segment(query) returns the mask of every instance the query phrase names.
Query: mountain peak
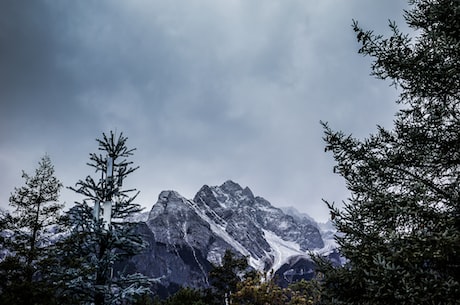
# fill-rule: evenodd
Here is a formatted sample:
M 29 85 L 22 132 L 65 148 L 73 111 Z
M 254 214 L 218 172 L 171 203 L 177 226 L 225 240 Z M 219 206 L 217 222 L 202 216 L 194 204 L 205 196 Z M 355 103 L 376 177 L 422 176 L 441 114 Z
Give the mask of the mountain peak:
M 194 198 L 190 200 L 171 190 L 161 192 L 151 210 L 145 228 L 150 231 L 150 250 L 131 262 L 139 269 L 148 270 L 148 276 L 155 278 L 162 278 L 161 285 L 167 287 L 171 284 L 195 286 L 208 284 L 208 274 L 211 264 L 220 264 L 226 250 L 231 249 L 233 252 L 248 258 L 249 265 L 254 269 L 267 271 L 272 269 L 285 281 L 289 282 L 292 275 L 304 278 L 313 276 L 311 272 L 304 272 L 313 268 L 309 256 L 311 251 L 328 255 L 334 244 L 324 243 L 321 233 L 314 222 L 302 217 L 294 217 L 271 205 L 271 203 L 261 197 L 255 196 L 248 187 L 242 188 L 238 183 L 228 180 L 219 186 L 203 185 Z M 290 211 L 295 215 L 299 212 Z
M 254 200 L 254 195 L 250 189 L 247 185 L 244 189 L 237 183 L 231 180 L 228 180 L 221 185 L 222 186 L 216 187 L 219 189 L 224 193 L 229 195 L 238 197 L 239 198 L 241 196 L 249 198 L 250 200 Z
M 185 198 L 176 191 L 170 190 L 165 190 L 160 193 L 158 197 L 158 201 L 159 203 L 166 202 L 173 200 L 180 200 Z
M 178 193 L 178 192 L 170 190 L 165 190 L 159 194 L 157 202 L 153 206 L 149 214 L 149 219 L 157 217 L 165 213 L 176 213 L 175 211 L 190 209 L 186 203 L 188 200 Z
M 237 183 L 236 183 L 231 180 L 226 180 L 220 187 L 221 189 L 229 193 L 234 193 L 238 191 L 242 191 L 243 190 L 241 186 Z
M 249 187 L 245 187 L 243 190 L 242 194 L 243 192 L 243 196 L 244 195 L 252 199 L 254 199 L 254 196 L 252 192 Z

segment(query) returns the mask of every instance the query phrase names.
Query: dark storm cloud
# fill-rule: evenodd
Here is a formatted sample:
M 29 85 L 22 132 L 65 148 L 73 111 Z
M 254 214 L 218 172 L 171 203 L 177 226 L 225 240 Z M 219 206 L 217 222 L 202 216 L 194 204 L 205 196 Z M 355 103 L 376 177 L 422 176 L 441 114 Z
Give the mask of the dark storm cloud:
M 53 96 L 64 87 L 69 89 L 61 74 L 58 61 L 59 53 L 63 48 L 59 40 L 59 36 L 53 25 L 53 17 L 46 6 L 39 2 L 32 2 L 25 6 L 19 1 L 3 1 L 1 5 L 0 20 L 0 37 L 1 41 L 0 58 L 0 89 L 2 100 L 2 121 L 13 119 L 20 117 L 24 119 L 21 123 L 39 116 L 49 117 L 55 109 L 62 109 L 62 104 L 53 102 Z M 2 128 L 2 139 L 7 129 Z
M 369 77 L 369 61 L 356 54 L 357 46 L 350 24 L 352 17 L 378 32 L 385 32 L 388 18 L 400 20 L 404 4 L 396 0 L 381 2 L 359 0 L 349 1 L 210 1 L 63 1 L 44 0 L 27 2 L 3 0 L 0 4 L 0 169 L 5 175 L 0 176 L 0 199 L 3 207 L 14 186 L 20 186 L 20 170 L 32 171 L 41 155 L 49 153 L 64 184 L 68 186 L 92 172 L 85 165 L 88 153 L 96 150 L 94 138 L 110 130 L 123 131 L 129 138 L 129 144 L 138 148 L 134 161 L 141 166 L 130 183 L 141 191 L 140 202 L 149 207 L 162 189 L 171 188 L 191 197 L 202 184 L 218 184 L 232 178 L 279 205 L 293 205 L 321 219 L 327 214 L 321 198 L 340 200 L 347 196 L 342 181 L 330 173 L 333 162 L 323 152 L 322 133 L 319 120 L 330 121 L 332 126 L 363 137 L 375 130 L 375 124 L 387 125 L 391 123 L 396 93 L 385 84 Z M 79 199 L 66 189 L 62 195 L 68 203 Z

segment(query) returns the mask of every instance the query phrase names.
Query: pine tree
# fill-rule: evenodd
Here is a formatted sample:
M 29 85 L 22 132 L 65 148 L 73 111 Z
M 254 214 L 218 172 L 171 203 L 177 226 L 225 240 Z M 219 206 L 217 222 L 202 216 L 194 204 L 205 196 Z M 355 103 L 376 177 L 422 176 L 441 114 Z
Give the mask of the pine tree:
M 287 289 L 283 289 L 277 284 L 273 275 L 273 271 L 269 274 L 266 273 L 262 274 L 256 271 L 246 273 L 244 281 L 238 283 L 236 291 L 231 296 L 231 304 L 240 305 L 246 304 L 257 305 L 263 305 L 267 304 L 276 305 L 283 305 L 290 304 Z
M 105 154 L 91 153 L 88 165 L 95 169 L 96 174 L 101 174 L 100 179 L 96 180 L 89 176 L 85 179 L 77 182 L 75 188 L 71 188 L 77 193 L 86 197 L 83 201 L 78 203 L 69 211 L 67 223 L 71 229 L 68 237 L 61 243 L 60 248 L 63 254 L 61 282 L 64 288 L 61 296 L 66 302 L 104 304 L 117 304 L 129 301 L 138 296 L 149 291 L 149 283 L 147 278 L 139 274 L 127 274 L 124 269 L 120 270 L 121 262 L 143 250 L 147 246 L 146 243 L 136 230 L 136 224 L 128 221 L 129 217 L 142 210 L 139 204 L 133 203 L 139 193 L 134 189 L 122 190 L 122 184 L 126 177 L 138 168 L 132 166 L 133 162 L 126 159 L 132 156 L 134 149 L 128 149 L 126 145 L 127 138 L 120 134 L 117 139 L 112 131 L 109 136 L 103 133 L 103 139 L 97 139 L 99 150 Z
M 224 304 L 228 304 L 228 303 L 231 298 L 231 294 L 235 292 L 237 288 L 237 284 L 241 282 L 243 273 L 247 271 L 248 265 L 247 258 L 243 257 L 237 257 L 233 254 L 231 250 L 226 250 L 222 259 L 221 266 L 213 266 L 213 269 L 209 272 L 210 283 L 215 290 L 215 294 L 220 300 L 224 300 Z
M 0 263 L 0 304 L 31 304 L 32 300 L 36 304 L 52 304 L 54 297 L 52 280 L 49 276 L 49 266 L 54 263 L 56 258 L 52 249 L 63 205 L 58 202 L 59 194 L 62 184 L 55 176 L 54 168 L 48 155 L 42 157 L 33 177 L 23 172 L 22 176 L 25 180 L 25 185 L 15 189 L 9 200 L 10 206 L 14 209 L 11 214 L 6 213 L 2 218 L 1 224 L 2 228 L 1 237 L 2 250 L 6 255 Z
M 326 150 L 332 152 L 337 164 L 333 170 L 345 178 L 351 196 L 340 210 L 333 204 L 327 203 L 335 217 L 334 221 L 341 234 L 337 239 L 342 253 L 348 262 L 340 268 L 319 260 L 321 270 L 324 274 L 324 301 L 329 300 L 331 304 L 459 304 L 460 294 L 460 124 L 460 0 L 414 0 L 409 2 L 412 8 L 404 13 L 407 24 L 415 30 L 413 38 L 400 32 L 395 23 L 389 23 L 393 34 L 388 38 L 363 30 L 355 21 L 354 29 L 362 46 L 359 52 L 373 58 L 372 72 L 377 78 L 388 79 L 402 91 L 398 102 L 404 107 L 396 114 L 393 131 L 378 127 L 378 132 L 363 141 L 333 130 L 325 123 Z
M 173 295 L 168 298 L 161 303 L 167 305 L 185 305 L 183 304 L 192 305 L 211 305 L 205 301 L 205 297 L 202 291 L 187 287 L 183 287 Z
M 290 284 L 288 288 L 285 290 L 289 297 L 289 301 L 288 305 L 304 305 L 309 304 L 307 305 L 321 304 L 321 294 L 322 296 L 321 286 L 317 277 L 308 281 L 303 279 L 297 282 Z

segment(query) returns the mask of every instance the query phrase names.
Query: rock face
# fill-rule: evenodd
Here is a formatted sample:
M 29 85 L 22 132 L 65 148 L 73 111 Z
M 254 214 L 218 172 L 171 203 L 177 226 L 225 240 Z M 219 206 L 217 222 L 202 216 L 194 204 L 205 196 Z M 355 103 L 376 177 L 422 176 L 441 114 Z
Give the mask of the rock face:
M 172 291 L 180 286 L 201 287 L 208 285 L 208 272 L 213 264 L 219 264 L 227 248 L 238 254 L 248 257 L 250 266 L 259 270 L 275 270 L 283 281 L 289 282 L 294 279 L 311 277 L 312 263 L 308 256 L 309 251 L 324 251 L 325 244 L 316 223 L 305 217 L 294 217 L 273 206 L 266 200 L 253 194 L 249 188 L 244 188 L 232 181 L 228 181 L 220 186 L 203 186 L 192 200 L 183 197 L 175 191 L 162 191 L 157 202 L 152 208 L 146 222 L 139 222 L 139 232 L 148 238 L 150 246 L 145 253 L 135 256 L 129 263 L 130 268 L 156 279 L 160 288 Z

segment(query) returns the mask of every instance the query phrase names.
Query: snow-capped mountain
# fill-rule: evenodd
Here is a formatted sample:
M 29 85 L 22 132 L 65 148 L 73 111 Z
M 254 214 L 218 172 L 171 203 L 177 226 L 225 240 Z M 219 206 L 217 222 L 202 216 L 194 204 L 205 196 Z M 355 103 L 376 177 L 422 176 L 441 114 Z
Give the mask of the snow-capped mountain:
M 337 235 L 337 231 L 331 220 L 323 223 L 317 222 L 311 217 L 308 214 L 299 212 L 298 210 L 293 207 L 281 207 L 282 211 L 289 215 L 293 217 L 298 221 L 302 221 L 302 219 L 306 219 L 316 226 L 319 230 L 321 234 L 321 237 L 324 243 L 324 247 L 315 253 L 320 253 L 324 255 L 328 255 L 335 251 L 339 247 L 334 237 Z
M 187 199 L 174 191 L 162 191 L 157 202 L 152 208 L 145 223 L 140 223 L 139 231 L 148 237 L 151 247 L 143 254 L 137 256 L 130 261 L 130 267 L 156 279 L 161 286 L 172 288 L 185 285 L 195 287 L 205 286 L 208 282 L 207 275 L 212 264 L 219 264 L 226 250 L 230 249 L 235 253 L 248 257 L 249 263 L 254 269 L 267 271 L 274 270 L 282 281 L 289 282 L 297 277 L 308 278 L 312 276 L 314 267 L 308 253 L 315 252 L 330 255 L 332 251 L 330 241 L 325 242 L 317 225 L 311 218 L 293 215 L 273 206 L 265 199 L 254 195 L 248 187 L 244 188 L 232 181 L 228 181 L 219 186 L 203 186 L 192 199 Z

